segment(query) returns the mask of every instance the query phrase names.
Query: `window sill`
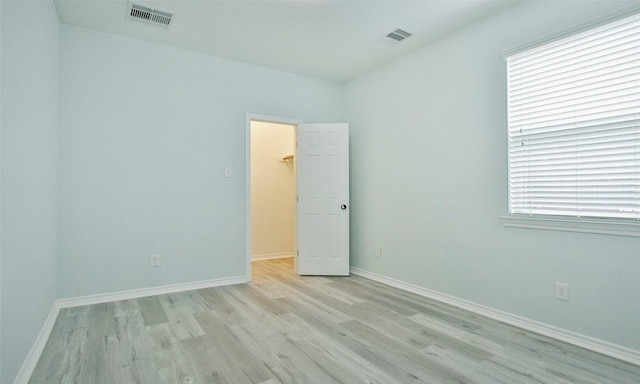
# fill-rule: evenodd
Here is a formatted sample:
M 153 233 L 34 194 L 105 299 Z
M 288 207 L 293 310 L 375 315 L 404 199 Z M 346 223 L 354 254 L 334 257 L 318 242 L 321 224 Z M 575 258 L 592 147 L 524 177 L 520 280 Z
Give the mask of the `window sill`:
M 584 219 L 582 220 L 566 218 L 548 218 L 534 217 L 512 216 L 500 216 L 500 220 L 503 226 L 508 227 L 563 231 L 626 236 L 640 237 L 640 222 L 608 221 L 588 220 Z

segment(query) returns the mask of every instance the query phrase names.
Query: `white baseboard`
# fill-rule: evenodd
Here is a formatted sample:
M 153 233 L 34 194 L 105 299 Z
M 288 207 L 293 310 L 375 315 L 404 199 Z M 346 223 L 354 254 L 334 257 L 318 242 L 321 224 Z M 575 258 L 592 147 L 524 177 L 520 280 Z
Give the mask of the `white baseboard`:
M 354 267 L 350 267 L 351 273 L 413 293 L 425 297 L 458 307 L 483 316 L 533 332 L 559 340 L 596 352 L 640 366 L 640 351 L 632 349 L 549 325 L 488 307 L 405 282 Z
M 59 312 L 60 307 L 54 302 L 51 310 L 45 321 L 44 325 L 27 355 L 18 373 L 13 382 L 13 384 L 28 384 L 32 374 L 49 338 Z
M 252 262 L 253 261 L 269 260 L 274 259 L 287 258 L 294 257 L 295 253 L 275 253 L 271 254 L 267 254 L 253 255 L 251 257 Z
M 74 298 L 60 299 L 55 301 L 49 314 L 40 332 L 12 384 L 28 384 L 32 374 L 48 340 L 54 325 L 60 309 L 88 305 L 104 303 L 179 292 L 222 286 L 246 283 L 251 280 L 246 276 L 239 276 L 237 277 L 225 278 L 156 287 L 130 290 L 112 293 L 83 296 Z
M 239 277 L 223 278 L 194 282 L 177 284 L 155 287 L 130 290 L 111 293 L 91 295 L 73 298 L 61 299 L 56 301 L 60 308 L 65 308 L 104 303 L 159 295 L 222 286 L 246 283 L 251 280 L 246 276 L 237 276 Z

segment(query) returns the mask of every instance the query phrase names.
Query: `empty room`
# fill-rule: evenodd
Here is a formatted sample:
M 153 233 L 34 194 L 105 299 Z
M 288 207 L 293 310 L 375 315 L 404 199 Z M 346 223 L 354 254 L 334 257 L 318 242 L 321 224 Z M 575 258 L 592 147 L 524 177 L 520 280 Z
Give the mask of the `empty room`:
M 365 0 L 357 1 L 1 0 L 0 9 L 0 384 L 258 383 L 523 383 L 640 384 L 640 1 Z

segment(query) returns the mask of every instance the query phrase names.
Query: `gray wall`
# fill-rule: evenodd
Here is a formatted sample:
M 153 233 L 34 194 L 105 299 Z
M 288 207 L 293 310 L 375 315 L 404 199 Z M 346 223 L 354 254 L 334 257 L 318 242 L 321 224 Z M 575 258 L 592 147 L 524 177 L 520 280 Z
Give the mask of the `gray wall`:
M 60 213 L 59 294 L 62 298 L 245 275 L 245 112 L 300 119 L 310 122 L 339 121 L 343 119 L 342 86 L 318 80 L 244 64 L 183 50 L 63 24 L 62 35 L 60 159 Z M 160 254 L 160 267 L 153 269 L 147 268 L 150 253 Z M 224 178 L 224 166 L 233 166 L 234 178 Z
M 2 339 L 0 357 L 2 364 L 0 382 L 9 384 L 17 372 L 42 327 L 56 297 L 57 267 L 57 192 L 58 138 L 59 25 L 53 2 L 20 2 L 2 1 L 2 39 L 1 160 L 1 282 L 1 329 Z
M 351 124 L 352 264 L 357 267 L 476 303 L 635 349 L 640 351 L 640 302 L 637 295 L 640 290 L 640 238 L 507 228 L 501 225 L 498 217 L 507 213 L 506 92 L 505 64 L 500 51 L 596 18 L 622 5 L 614 2 L 530 2 L 513 8 L 350 82 L 346 90 L 347 117 Z M 554 282 L 570 283 L 570 302 L 554 300 Z M 375 259 L 374 246 L 381 246 L 383 258 Z

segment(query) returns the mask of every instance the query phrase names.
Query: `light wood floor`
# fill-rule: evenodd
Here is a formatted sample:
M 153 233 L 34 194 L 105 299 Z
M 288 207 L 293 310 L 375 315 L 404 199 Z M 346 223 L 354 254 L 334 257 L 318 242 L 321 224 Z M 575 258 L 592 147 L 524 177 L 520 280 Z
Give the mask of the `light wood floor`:
M 91 384 L 168 383 L 317 383 L 321 384 L 338 383 L 559 383 L 640 383 L 640 367 L 629 364 L 516 328 L 356 276 L 346 278 L 298 277 L 293 274 L 292 259 L 253 262 L 254 277 L 251 284 L 222 287 L 61 310 L 47 345 L 31 379 L 30 384 L 73 383 Z

